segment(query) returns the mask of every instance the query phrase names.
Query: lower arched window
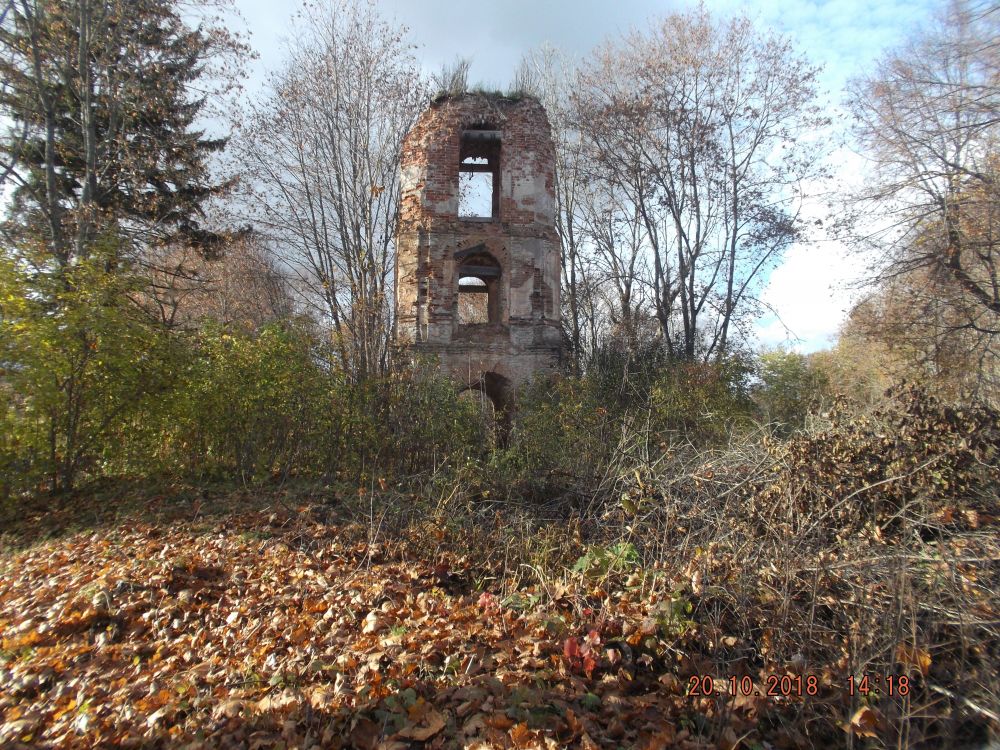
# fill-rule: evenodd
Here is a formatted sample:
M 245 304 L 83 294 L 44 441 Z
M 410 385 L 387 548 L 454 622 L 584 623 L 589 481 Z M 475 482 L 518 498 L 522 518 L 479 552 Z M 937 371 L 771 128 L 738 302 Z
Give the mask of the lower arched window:
M 499 322 L 499 287 L 500 271 L 499 264 L 489 255 L 477 255 L 465 259 L 458 269 L 458 296 L 457 313 L 459 325 L 480 325 Z

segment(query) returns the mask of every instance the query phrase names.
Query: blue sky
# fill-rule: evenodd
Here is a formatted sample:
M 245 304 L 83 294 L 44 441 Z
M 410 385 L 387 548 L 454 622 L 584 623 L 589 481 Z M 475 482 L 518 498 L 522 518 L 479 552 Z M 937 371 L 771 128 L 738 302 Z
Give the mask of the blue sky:
M 471 59 L 470 81 L 506 86 L 523 53 L 547 42 L 579 58 L 599 43 L 664 14 L 689 8 L 691 3 L 644 0 L 508 0 L 491 3 L 471 3 L 452 0 L 377 0 L 383 14 L 408 27 L 422 64 L 429 73 L 460 56 Z M 839 107 L 846 81 L 866 72 L 885 49 L 901 43 L 915 26 L 929 23 L 938 3 L 921 0 L 832 0 L 825 2 L 802 0 L 766 0 L 749 4 L 734 0 L 705 0 L 707 9 L 724 16 L 744 11 L 760 25 L 787 34 L 812 61 L 825 67 L 821 78 L 826 101 L 839 127 L 846 121 Z M 810 242 L 790 248 L 782 265 L 772 273 L 763 297 L 779 314 L 761 319 L 758 329 L 759 342 L 766 345 L 787 344 L 805 352 L 828 347 L 855 295 L 847 288 L 861 273 L 862 260 L 850 257 L 842 246 L 816 233 Z M 294 14 L 299 6 L 267 0 L 235 0 L 259 57 L 253 67 L 247 94 L 262 86 L 266 72 L 281 65 L 283 40 L 295 35 Z M 856 184 L 864 170 L 864 161 L 845 143 L 830 157 L 841 181 Z M 804 214 L 818 218 L 827 213 L 824 203 L 818 199 L 805 207 Z M 831 132 L 834 141 L 843 142 L 843 132 Z

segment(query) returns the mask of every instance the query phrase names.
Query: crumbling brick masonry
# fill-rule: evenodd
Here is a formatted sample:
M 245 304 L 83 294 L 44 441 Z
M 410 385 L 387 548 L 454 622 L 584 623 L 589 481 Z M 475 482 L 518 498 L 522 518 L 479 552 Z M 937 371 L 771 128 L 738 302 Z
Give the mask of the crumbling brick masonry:
M 484 390 L 498 408 L 506 410 L 518 388 L 537 372 L 554 369 L 560 357 L 560 246 L 554 222 L 554 150 L 545 109 L 534 99 L 468 94 L 444 98 L 431 105 L 420 117 L 404 141 L 401 160 L 401 197 L 396 266 L 396 343 L 407 352 L 436 356 L 442 370 L 469 387 Z

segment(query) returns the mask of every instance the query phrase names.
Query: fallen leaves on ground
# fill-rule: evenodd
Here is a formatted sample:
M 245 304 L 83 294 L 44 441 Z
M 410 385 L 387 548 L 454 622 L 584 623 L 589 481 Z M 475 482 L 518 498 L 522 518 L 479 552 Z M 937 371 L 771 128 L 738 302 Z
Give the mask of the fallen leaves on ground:
M 372 547 L 308 516 L 282 520 L 265 512 L 247 512 L 212 521 L 123 525 L 43 544 L 5 559 L 0 588 L 0 744 L 66 748 L 99 746 L 400 749 L 411 747 L 525 748 L 598 747 L 737 747 L 742 738 L 755 737 L 765 700 L 724 694 L 702 698 L 687 695 L 687 674 L 694 663 L 674 642 L 674 661 L 646 647 L 658 632 L 656 602 L 632 589 L 603 595 L 606 615 L 594 622 L 593 612 L 527 594 L 512 599 L 477 590 L 463 560 L 446 554 L 426 561 L 379 560 Z M 861 735 L 872 723 L 861 717 L 850 726 Z

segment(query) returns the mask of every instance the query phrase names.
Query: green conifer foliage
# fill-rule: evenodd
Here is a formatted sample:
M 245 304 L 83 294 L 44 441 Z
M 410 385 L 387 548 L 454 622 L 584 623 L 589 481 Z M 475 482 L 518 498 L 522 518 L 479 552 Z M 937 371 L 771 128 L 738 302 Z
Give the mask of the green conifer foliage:
M 9 5 L 0 28 L 0 111 L 12 124 L 0 139 L 4 181 L 14 188 L 5 233 L 9 240 L 44 239 L 59 265 L 88 256 L 93 239 L 112 225 L 119 227 L 134 249 L 143 243 L 184 240 L 210 252 L 219 238 L 201 227 L 203 203 L 228 185 L 209 174 L 210 155 L 223 148 L 227 139 L 210 137 L 199 127 L 214 96 L 228 90 L 235 82 L 236 63 L 244 50 L 238 39 L 211 22 L 192 28 L 171 0 L 18 0 Z

